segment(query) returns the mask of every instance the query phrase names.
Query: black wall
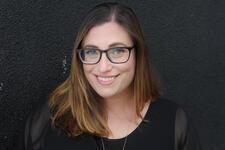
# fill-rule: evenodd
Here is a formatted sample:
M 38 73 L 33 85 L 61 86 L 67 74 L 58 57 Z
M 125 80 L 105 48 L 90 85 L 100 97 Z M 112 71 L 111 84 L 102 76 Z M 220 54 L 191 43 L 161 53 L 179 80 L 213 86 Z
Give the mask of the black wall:
M 151 59 L 162 80 L 164 87 L 164 97 L 168 98 L 182 105 L 189 115 L 200 137 L 204 150 L 225 150 L 225 144 L 225 63 L 224 25 L 224 1 L 219 0 L 146 0 L 123 0 L 120 2 L 130 5 L 138 14 L 149 49 Z M 70 55 L 77 29 L 82 20 L 82 16 L 86 13 L 88 9 L 98 3 L 103 2 L 102 0 L 84 0 L 80 1 L 70 0 L 1 0 L 0 3 L 0 150 L 12 149 L 19 136 L 20 132 L 27 117 L 31 111 L 37 107 L 37 104 L 47 100 L 48 94 L 60 83 L 67 77 L 70 66 Z

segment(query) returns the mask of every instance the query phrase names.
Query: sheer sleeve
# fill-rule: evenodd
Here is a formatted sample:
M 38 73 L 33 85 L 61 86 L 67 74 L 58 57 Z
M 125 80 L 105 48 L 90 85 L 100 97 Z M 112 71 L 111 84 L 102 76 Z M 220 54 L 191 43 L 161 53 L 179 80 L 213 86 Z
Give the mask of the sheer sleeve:
M 188 120 L 188 116 L 186 114 L 183 109 L 179 108 L 178 108 L 176 113 L 175 128 L 175 150 L 201 150 L 201 146 L 199 142 L 199 140 L 196 132 L 191 124 L 190 120 Z
M 47 103 L 39 107 L 38 108 L 37 110 L 30 114 L 28 118 L 24 127 L 23 133 L 21 133 L 20 138 L 17 142 L 16 147 L 13 149 L 20 150 L 36 150 L 40 149 L 42 145 L 44 140 L 44 136 L 50 124 L 49 121 L 50 116 L 48 104 Z

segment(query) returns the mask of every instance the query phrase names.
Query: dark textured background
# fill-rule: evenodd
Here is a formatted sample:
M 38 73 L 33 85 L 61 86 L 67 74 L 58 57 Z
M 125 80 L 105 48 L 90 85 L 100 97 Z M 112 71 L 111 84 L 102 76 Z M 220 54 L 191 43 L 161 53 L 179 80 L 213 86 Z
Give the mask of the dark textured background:
M 224 25 L 224 0 L 150 0 L 146 1 L 132 0 L 121 1 L 127 4 L 134 8 L 140 20 L 149 49 L 151 58 L 154 65 L 161 77 L 164 87 L 164 96 L 182 105 L 189 115 L 199 134 L 204 150 L 225 150 L 225 144 L 225 59 Z M 104 2 L 100 0 L 85 0 L 81 1 L 69 0 L 1 0 L 0 3 L 0 149 L 5 150 L 12 149 L 17 139 L 25 121 L 30 112 L 36 108 L 37 104 L 47 100 L 48 94 L 60 83 L 67 77 L 70 66 L 70 55 L 77 29 L 87 9 L 98 3 Z

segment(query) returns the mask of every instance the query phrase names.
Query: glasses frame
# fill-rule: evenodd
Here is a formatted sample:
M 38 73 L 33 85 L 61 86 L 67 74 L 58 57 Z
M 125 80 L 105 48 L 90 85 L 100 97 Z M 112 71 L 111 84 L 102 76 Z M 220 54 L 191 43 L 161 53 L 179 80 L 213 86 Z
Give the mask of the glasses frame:
M 92 48 L 99 51 L 100 52 L 100 56 L 98 61 L 94 63 L 90 63 L 83 61 L 82 57 L 81 56 L 81 52 L 85 49 L 77 49 L 77 50 L 80 60 L 83 64 L 87 64 L 92 65 L 99 63 L 102 57 L 102 53 L 106 53 L 106 56 L 109 61 L 114 64 L 120 64 L 125 63 L 129 60 L 130 56 L 131 50 L 135 48 L 135 46 L 130 46 L 132 47 L 114 47 L 103 50 L 96 48 Z M 108 51 L 112 49 L 113 49 L 115 48 L 124 48 L 128 49 L 129 53 L 129 55 L 126 61 L 120 62 L 113 62 L 108 55 Z

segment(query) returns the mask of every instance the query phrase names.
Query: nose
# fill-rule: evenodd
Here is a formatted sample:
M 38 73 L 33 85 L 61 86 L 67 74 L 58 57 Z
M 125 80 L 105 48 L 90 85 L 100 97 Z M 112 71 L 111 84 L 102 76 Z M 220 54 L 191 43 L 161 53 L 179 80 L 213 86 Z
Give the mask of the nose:
M 102 73 L 111 71 L 112 67 L 112 64 L 108 58 L 107 59 L 106 53 L 102 53 L 102 55 L 101 59 L 97 65 L 98 65 L 98 71 Z

